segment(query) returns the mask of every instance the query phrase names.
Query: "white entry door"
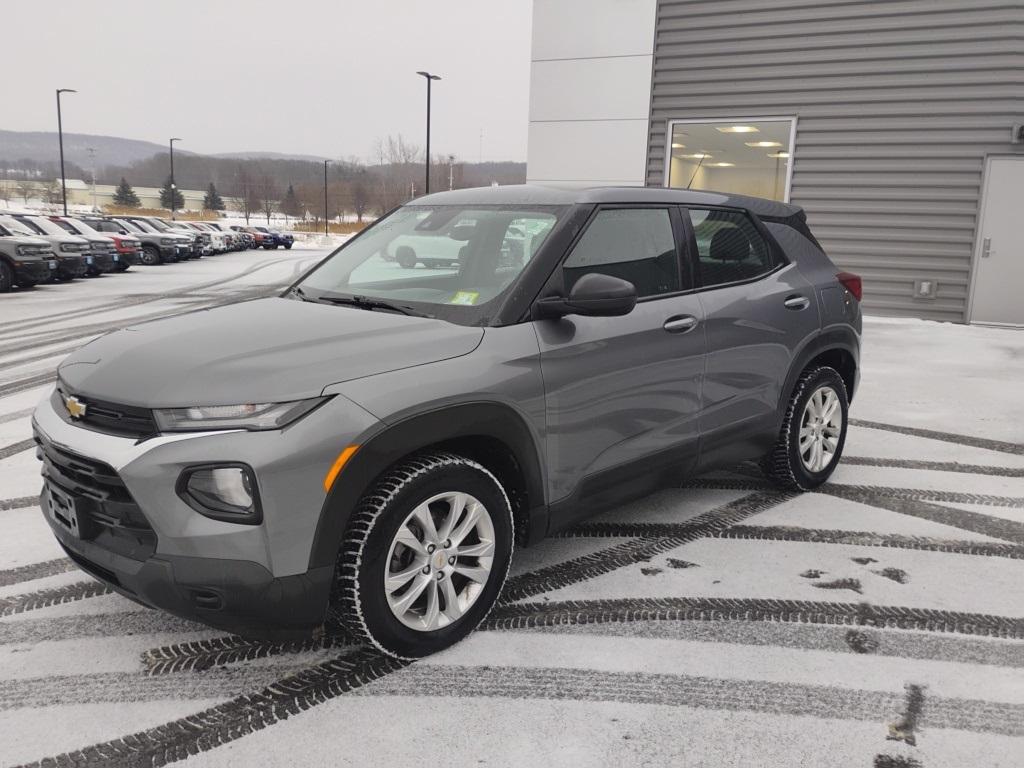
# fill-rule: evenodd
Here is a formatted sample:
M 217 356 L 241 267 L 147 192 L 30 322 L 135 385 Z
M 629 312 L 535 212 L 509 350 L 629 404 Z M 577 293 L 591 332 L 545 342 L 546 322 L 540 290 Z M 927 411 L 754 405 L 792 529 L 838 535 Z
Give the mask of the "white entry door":
M 970 322 L 1015 325 L 1024 326 L 1024 239 L 1021 235 L 1021 222 L 1024 217 L 1024 156 L 1016 157 L 990 157 L 986 168 L 985 183 L 974 264 L 970 309 Z

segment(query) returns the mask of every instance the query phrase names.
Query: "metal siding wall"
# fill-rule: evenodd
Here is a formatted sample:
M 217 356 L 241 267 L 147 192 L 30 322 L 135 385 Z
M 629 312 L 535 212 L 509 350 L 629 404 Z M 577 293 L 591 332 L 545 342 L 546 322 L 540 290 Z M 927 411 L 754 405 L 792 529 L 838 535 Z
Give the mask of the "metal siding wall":
M 964 321 L 985 155 L 1022 151 L 1010 143 L 1010 125 L 1024 121 L 1024 0 L 893 0 L 886 2 L 855 2 L 836 0 L 658 0 L 647 173 L 648 185 L 663 185 L 667 120 L 790 115 L 798 116 L 791 200 L 805 208 L 812 229 L 836 264 L 861 274 L 865 281 L 865 308 L 872 313 Z M 936 279 L 940 287 L 936 300 L 912 299 L 914 279 Z

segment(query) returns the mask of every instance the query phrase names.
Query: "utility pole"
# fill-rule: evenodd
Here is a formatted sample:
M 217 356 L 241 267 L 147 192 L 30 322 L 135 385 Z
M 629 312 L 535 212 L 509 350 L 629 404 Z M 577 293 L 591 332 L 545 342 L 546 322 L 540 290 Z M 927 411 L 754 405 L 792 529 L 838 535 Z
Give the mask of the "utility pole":
M 449 168 L 449 191 L 453 190 L 453 169 L 455 156 L 451 154 L 448 156 Z
M 418 71 L 417 74 L 423 76 L 426 80 L 427 87 L 426 98 L 426 139 L 425 162 L 425 195 L 430 193 L 430 140 L 431 118 L 431 82 L 442 78 L 425 71 Z
M 66 190 L 66 186 L 62 129 L 61 102 L 61 93 L 77 93 L 72 89 L 56 89 L 59 143 L 60 165 L 63 211 L 64 216 L 68 215 Z
M 328 225 L 328 166 L 329 160 L 324 160 L 324 228 L 325 236 L 328 236 L 329 232 Z
M 173 154 L 174 142 L 183 140 L 179 138 L 175 137 L 169 139 L 170 151 L 170 187 L 171 217 L 172 221 L 175 220 L 176 196 L 176 188 L 174 174 L 174 167 Z
M 97 202 L 96 181 L 96 164 L 95 160 L 96 150 L 92 147 L 88 147 L 87 150 L 89 154 L 91 167 L 90 171 L 91 175 L 93 206 L 93 212 L 98 212 Z

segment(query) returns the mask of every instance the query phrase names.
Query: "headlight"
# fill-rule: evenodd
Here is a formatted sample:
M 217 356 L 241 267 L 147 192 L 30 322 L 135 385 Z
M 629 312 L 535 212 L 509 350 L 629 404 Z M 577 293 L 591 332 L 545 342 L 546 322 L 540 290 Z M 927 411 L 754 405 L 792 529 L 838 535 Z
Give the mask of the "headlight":
M 16 249 L 18 256 L 25 256 L 34 255 L 40 252 L 40 250 L 37 246 L 25 245 L 19 245 Z
M 279 429 L 297 420 L 330 398 L 318 397 L 305 400 L 280 403 L 268 403 L 221 406 L 200 406 L 184 408 L 158 409 L 153 410 L 154 419 L 161 431 L 180 431 L 229 430 L 240 429 L 253 431 Z
M 59 247 L 62 252 L 73 253 L 79 253 L 87 249 L 88 246 L 83 246 L 82 244 L 72 243 L 61 243 Z
M 179 496 L 194 509 L 208 517 L 228 522 L 247 524 L 258 524 L 262 518 L 255 478 L 251 468 L 242 464 L 226 464 L 191 468 L 182 473 L 177 489 Z
M 160 241 L 161 245 L 174 245 L 176 241 L 172 238 L 161 238 Z

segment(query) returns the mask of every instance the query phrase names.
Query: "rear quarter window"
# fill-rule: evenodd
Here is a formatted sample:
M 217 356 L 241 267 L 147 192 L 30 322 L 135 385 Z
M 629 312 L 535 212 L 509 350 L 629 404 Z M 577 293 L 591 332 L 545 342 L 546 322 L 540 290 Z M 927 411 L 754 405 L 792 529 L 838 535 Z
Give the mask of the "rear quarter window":
M 777 265 L 772 250 L 748 216 L 740 211 L 689 208 L 689 214 L 696 242 L 696 269 L 701 286 L 707 287 L 749 280 L 772 271 Z

